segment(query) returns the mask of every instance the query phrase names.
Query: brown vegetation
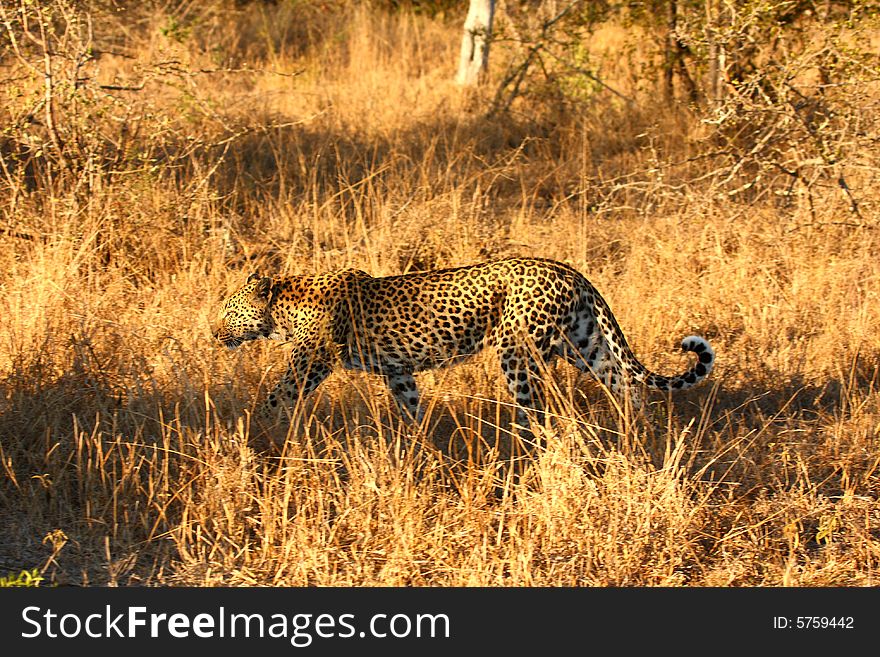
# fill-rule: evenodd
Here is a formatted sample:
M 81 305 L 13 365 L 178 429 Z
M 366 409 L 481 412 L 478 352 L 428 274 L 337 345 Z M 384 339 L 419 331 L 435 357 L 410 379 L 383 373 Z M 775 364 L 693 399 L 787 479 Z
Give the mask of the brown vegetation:
M 696 107 L 666 100 L 650 25 L 611 20 L 591 26 L 588 60 L 601 85 L 545 70 L 498 112 L 486 114 L 500 79 L 522 62 L 523 50 L 500 41 L 485 92 L 464 92 L 453 83 L 462 16 L 323 3 L 165 3 L 141 6 L 56 2 L 19 5 L 5 2 L 0 117 L 0 247 L 0 574 L 38 566 L 49 582 L 132 585 L 876 585 L 880 556 L 880 460 L 878 190 L 878 67 L 854 46 L 878 42 L 876 24 L 834 24 L 790 47 L 753 55 L 761 74 L 729 82 L 738 92 Z M 306 404 L 306 420 L 292 428 L 281 454 L 259 451 L 250 442 L 249 413 L 284 366 L 285 347 L 260 342 L 229 353 L 210 338 L 208 326 L 219 299 L 254 270 L 285 274 L 355 266 L 377 275 L 465 264 L 507 255 L 538 255 L 571 263 L 603 292 L 642 362 L 661 373 L 685 369 L 675 347 L 685 334 L 704 334 L 718 351 L 717 367 L 707 384 L 677 397 L 654 396 L 639 415 L 617 412 L 598 385 L 560 364 L 552 374 L 555 424 L 522 480 L 511 479 L 510 401 L 489 353 L 459 367 L 419 375 L 429 417 L 419 432 L 401 423 L 381 382 L 362 374 L 336 372 Z

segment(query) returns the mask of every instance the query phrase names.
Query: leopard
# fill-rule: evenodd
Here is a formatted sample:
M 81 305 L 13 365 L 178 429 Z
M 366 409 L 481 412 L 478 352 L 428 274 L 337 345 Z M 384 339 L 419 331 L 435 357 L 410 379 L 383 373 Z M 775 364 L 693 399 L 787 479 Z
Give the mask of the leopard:
M 691 388 L 709 377 L 715 363 L 715 352 L 706 339 L 692 334 L 681 341 L 681 350 L 695 354 L 697 360 L 681 374 L 667 376 L 651 372 L 636 358 L 607 302 L 585 276 L 568 264 L 544 258 L 514 257 L 465 266 L 376 277 L 355 268 L 311 275 L 269 276 L 254 273 L 222 303 L 211 327 L 213 338 L 232 350 L 249 341 L 261 339 L 285 341 L 291 346 L 286 372 L 269 392 L 257 412 L 262 419 L 278 418 L 315 390 L 337 368 L 363 371 L 383 377 L 405 421 L 420 424 L 426 415 L 413 374 L 456 364 L 491 346 L 496 351 L 509 392 L 514 400 L 516 426 L 528 432 L 530 425 L 546 423 L 546 393 L 544 381 L 548 366 L 559 358 L 596 379 L 616 398 L 640 408 L 641 390 L 678 391 Z

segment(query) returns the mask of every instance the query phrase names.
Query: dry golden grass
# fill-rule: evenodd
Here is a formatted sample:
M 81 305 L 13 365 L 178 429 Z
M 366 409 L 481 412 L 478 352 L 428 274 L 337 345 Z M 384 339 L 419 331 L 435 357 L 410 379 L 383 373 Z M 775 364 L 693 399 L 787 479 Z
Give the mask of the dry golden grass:
M 878 390 L 880 260 L 876 222 L 853 222 L 840 189 L 826 188 L 812 210 L 798 201 L 785 209 L 768 197 L 746 203 L 711 186 L 680 186 L 653 165 L 657 152 L 679 161 L 705 128 L 683 111 L 666 109 L 634 85 L 634 72 L 608 56 L 607 79 L 640 100 L 635 108 L 602 98 L 578 115 L 482 117 L 477 99 L 453 87 L 459 25 L 421 17 L 352 11 L 332 21 L 316 14 L 297 42 L 275 33 L 287 25 L 283 5 L 243 11 L 233 26 L 210 15 L 181 43 L 161 34 L 162 15 L 124 36 L 129 55 L 99 58 L 103 83 L 135 78 L 155 62 L 176 58 L 187 71 L 210 67 L 220 48 L 224 66 L 256 70 L 174 77 L 165 72 L 131 95 L 130 119 L 144 126 L 144 147 L 159 162 L 116 177 L 94 177 L 88 191 L 22 179 L 4 191 L 0 297 L 0 573 L 38 566 L 52 582 L 130 585 L 746 585 L 876 585 L 880 556 L 880 396 Z M 470 263 L 507 255 L 534 255 L 568 261 L 601 289 L 643 363 L 664 373 L 685 368 L 676 343 L 692 332 L 709 338 L 719 357 L 709 383 L 672 399 L 654 397 L 641 415 L 618 414 L 597 385 L 560 364 L 549 378 L 557 424 L 528 458 L 511 449 L 509 400 L 491 353 L 458 367 L 419 375 L 429 415 L 420 432 L 401 424 L 380 381 L 361 374 L 336 372 L 305 405 L 307 419 L 292 428 L 281 453 L 256 451 L 249 441 L 249 413 L 284 365 L 285 347 L 261 342 L 230 353 L 212 341 L 207 325 L 219 299 L 253 270 L 287 274 L 356 266 L 377 275 Z M 864 217 L 877 216 L 877 157 L 848 184 L 860 192 Z M 528 459 L 522 479 L 511 477 L 510 458 Z

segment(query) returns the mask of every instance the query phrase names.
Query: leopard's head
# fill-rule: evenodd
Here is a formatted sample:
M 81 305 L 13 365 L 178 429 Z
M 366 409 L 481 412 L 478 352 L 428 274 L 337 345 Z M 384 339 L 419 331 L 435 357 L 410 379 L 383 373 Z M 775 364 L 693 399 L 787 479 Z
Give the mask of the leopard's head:
M 270 314 L 270 306 L 272 299 L 272 279 L 255 273 L 249 276 L 245 284 L 224 301 L 211 328 L 213 337 L 232 350 L 246 341 L 269 337 L 273 330 L 273 324 Z

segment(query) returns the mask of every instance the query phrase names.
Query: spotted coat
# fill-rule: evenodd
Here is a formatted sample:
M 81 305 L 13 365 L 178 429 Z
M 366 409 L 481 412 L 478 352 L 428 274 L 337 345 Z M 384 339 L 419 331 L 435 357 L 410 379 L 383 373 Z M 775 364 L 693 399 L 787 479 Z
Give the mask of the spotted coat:
M 265 277 L 255 274 L 221 306 L 212 334 L 227 347 L 234 348 L 246 341 L 261 338 L 283 340 L 292 345 L 288 369 L 261 407 L 261 414 L 269 418 L 314 390 L 337 366 L 383 375 L 405 418 L 420 421 L 423 414 L 413 373 L 457 363 L 487 346 L 496 348 L 508 388 L 516 401 L 518 425 L 527 426 L 529 420 L 543 422 L 545 400 L 542 379 L 546 365 L 558 357 L 591 374 L 619 396 L 629 395 L 636 405 L 638 386 L 661 390 L 686 389 L 706 379 L 713 367 L 715 355 L 707 340 L 693 335 L 681 341 L 682 350 L 696 353 L 697 361 L 682 374 L 667 377 L 650 372 L 636 359 L 607 303 L 584 276 L 566 264 L 545 259 L 514 258 L 470 266 L 387 277 L 374 277 L 353 268 L 314 276 Z

